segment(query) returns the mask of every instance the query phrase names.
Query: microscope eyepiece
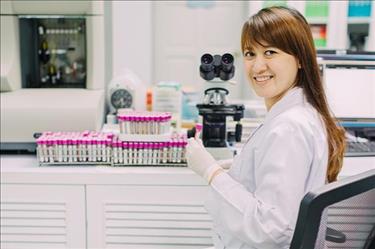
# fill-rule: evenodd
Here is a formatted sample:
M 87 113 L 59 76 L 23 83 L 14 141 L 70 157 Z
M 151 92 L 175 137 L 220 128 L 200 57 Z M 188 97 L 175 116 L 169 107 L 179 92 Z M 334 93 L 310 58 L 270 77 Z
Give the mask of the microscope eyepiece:
M 200 74 L 202 78 L 208 81 L 212 80 L 215 76 L 215 69 L 214 62 L 214 58 L 211 54 L 205 53 L 207 54 L 202 55 L 201 60 L 200 70 Z
M 235 69 L 234 64 L 234 58 L 231 54 L 227 53 L 223 54 L 222 56 L 220 55 L 216 55 L 212 56 L 211 54 L 207 53 L 206 53 L 202 55 L 201 59 L 200 72 L 200 76 L 204 79 L 208 81 L 212 80 L 216 77 L 217 77 L 224 81 L 231 80 L 229 79 L 233 78 Z
M 213 61 L 214 59 L 212 55 L 205 53 L 207 54 L 202 55 L 201 60 L 201 64 L 202 70 L 206 71 L 207 72 L 211 71 L 212 69 L 213 71 Z
M 227 72 L 231 72 L 231 70 L 233 66 L 234 59 L 232 55 L 228 53 L 227 53 L 222 56 L 222 59 L 221 61 L 222 69 Z

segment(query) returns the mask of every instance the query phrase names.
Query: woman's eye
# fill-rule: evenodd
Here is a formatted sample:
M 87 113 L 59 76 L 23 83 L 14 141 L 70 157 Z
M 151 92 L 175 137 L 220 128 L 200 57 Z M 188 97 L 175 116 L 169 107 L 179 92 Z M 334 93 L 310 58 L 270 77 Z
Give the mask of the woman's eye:
M 250 51 L 246 51 L 245 53 L 244 51 L 244 57 L 253 57 L 255 54 L 254 53 Z
M 267 50 L 267 52 L 266 50 L 264 54 L 267 56 L 270 56 L 276 53 L 276 51 L 271 50 Z

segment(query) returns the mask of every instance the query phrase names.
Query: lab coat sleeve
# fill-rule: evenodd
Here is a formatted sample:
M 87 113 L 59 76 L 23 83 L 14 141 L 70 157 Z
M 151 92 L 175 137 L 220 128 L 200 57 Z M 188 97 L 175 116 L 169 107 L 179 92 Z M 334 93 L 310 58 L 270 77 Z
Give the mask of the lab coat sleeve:
M 266 135 L 265 139 L 260 148 L 254 152 L 256 189 L 253 193 L 248 191 L 243 185 L 233 179 L 230 175 L 223 173 L 215 177 L 211 185 L 216 205 L 213 212 L 213 219 L 217 221 L 225 232 L 230 233 L 245 243 L 255 247 L 264 249 L 271 248 L 288 248 L 293 234 L 300 202 L 305 192 L 305 183 L 312 163 L 313 145 L 312 138 L 302 128 L 295 124 L 281 123 Z

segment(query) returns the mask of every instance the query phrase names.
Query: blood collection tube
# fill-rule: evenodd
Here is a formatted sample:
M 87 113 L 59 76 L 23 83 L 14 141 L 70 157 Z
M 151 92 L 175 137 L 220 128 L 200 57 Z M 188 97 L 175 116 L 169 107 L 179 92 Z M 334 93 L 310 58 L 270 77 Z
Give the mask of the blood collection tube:
M 154 160 L 155 153 L 156 143 L 154 142 L 150 144 L 150 165 L 153 165 L 155 162 L 155 158 Z
M 165 126 L 166 118 L 165 114 L 160 114 L 160 119 L 159 117 L 160 121 L 159 123 L 160 125 L 160 129 L 159 133 L 162 134 L 164 134 L 166 129 Z
M 41 147 L 42 145 L 43 162 L 47 162 L 48 160 L 48 155 L 47 142 L 46 138 L 43 138 L 41 142 L 42 142 Z
M 82 161 L 84 162 L 88 161 L 89 157 L 88 143 L 88 139 L 84 137 L 83 136 L 82 143 Z
M 99 141 L 99 145 L 100 157 L 102 162 L 106 162 L 107 161 L 106 152 L 105 139 L 103 136 Z
M 151 165 L 152 163 L 153 147 L 153 143 L 151 142 L 147 142 L 145 146 L 145 155 L 144 164 L 147 165 Z
M 162 160 L 163 152 L 163 147 L 164 143 L 159 142 L 158 144 L 157 157 L 157 164 L 161 164 Z
M 127 116 L 125 116 L 125 121 L 126 133 L 131 134 L 131 119 L 129 115 Z
M 158 152 L 157 154 L 158 148 L 158 142 L 157 144 L 156 142 L 152 144 L 152 165 L 156 165 L 157 161 Z
M 60 139 L 56 139 L 57 146 L 57 150 L 55 151 L 57 151 L 56 156 L 57 154 L 57 161 L 59 162 L 63 162 L 63 147 L 62 140 Z
M 130 113 L 128 117 L 129 123 L 128 121 L 129 127 L 129 134 L 134 134 L 134 120 L 132 115 L 131 117 Z
M 39 162 L 42 162 L 40 163 L 44 162 L 44 157 L 42 147 L 42 140 L 40 137 L 36 140 L 37 146 L 38 158 Z
M 96 140 L 96 160 L 97 162 L 101 162 L 102 160 L 102 153 L 101 142 L 102 138 L 99 136 Z
M 122 141 L 123 155 L 123 161 L 124 165 L 127 165 L 129 161 L 128 158 L 128 143 L 124 141 L 123 143 Z
M 120 131 L 120 133 L 125 133 L 125 126 L 124 117 L 120 115 L 117 116 L 117 117 L 119 125 Z
M 169 142 L 164 142 L 163 145 L 163 150 L 162 163 L 167 163 L 168 161 L 168 150 Z
M 156 119 L 156 130 L 155 134 L 161 134 L 161 124 L 162 116 L 158 115 L 154 118 Z
M 47 143 L 48 149 L 49 158 L 49 162 L 52 163 L 54 162 L 54 147 L 53 140 L 51 139 L 49 139 Z
M 123 155 L 122 146 L 122 142 L 118 140 L 117 140 L 116 144 L 117 148 L 118 158 L 118 162 L 119 164 L 123 164 Z
M 134 147 L 133 152 L 134 160 L 133 158 L 134 164 L 138 164 L 136 165 L 140 164 L 139 148 L 139 144 L 138 142 L 134 142 Z
M 94 138 L 91 140 L 92 146 L 92 161 L 95 162 L 97 161 L 97 140 L 98 139 Z
M 67 160 L 68 162 L 72 162 L 73 160 L 73 152 L 72 143 L 72 139 L 68 137 L 67 140 Z
M 139 142 L 138 145 L 138 164 L 141 165 L 144 163 L 144 158 L 145 152 L 144 154 L 145 147 L 143 142 Z
M 200 136 L 200 132 L 201 133 L 203 127 L 202 124 L 198 123 L 195 125 L 195 131 L 196 129 L 195 133 L 195 137 L 197 140 Z
M 177 145 L 177 141 L 173 141 L 172 144 L 172 162 L 175 163 L 177 162 L 177 152 L 178 150 Z
M 117 141 L 113 141 L 112 143 L 113 155 L 113 163 L 116 164 L 118 163 L 118 150 Z
M 107 161 L 110 162 L 111 162 L 111 159 L 113 159 L 111 155 L 112 151 L 112 142 L 111 138 L 107 138 L 105 141 L 106 157 Z
M 89 137 L 87 140 L 87 149 L 88 161 L 91 162 L 93 161 L 93 146 L 92 142 L 93 142 L 91 138 Z
M 72 158 L 73 162 L 77 162 L 77 150 L 78 152 L 77 143 L 77 139 L 74 137 L 72 140 Z

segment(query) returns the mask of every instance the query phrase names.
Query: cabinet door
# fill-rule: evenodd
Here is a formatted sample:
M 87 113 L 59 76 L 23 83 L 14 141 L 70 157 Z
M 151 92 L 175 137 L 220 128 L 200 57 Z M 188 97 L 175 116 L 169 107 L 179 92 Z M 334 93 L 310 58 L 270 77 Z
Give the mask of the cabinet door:
M 165 249 L 172 248 L 176 249 L 181 248 L 204 248 L 212 246 L 211 237 L 211 219 L 204 208 L 203 204 L 208 187 L 204 186 L 93 186 L 87 186 L 87 209 L 88 231 L 88 248 L 146 248 L 148 249 L 161 248 Z
M 1 184 L 1 248 L 25 248 L 29 249 L 58 248 L 86 248 L 85 220 L 85 197 L 84 186 L 41 185 Z

